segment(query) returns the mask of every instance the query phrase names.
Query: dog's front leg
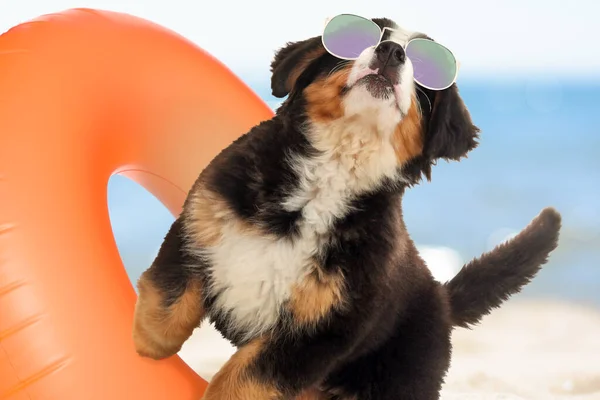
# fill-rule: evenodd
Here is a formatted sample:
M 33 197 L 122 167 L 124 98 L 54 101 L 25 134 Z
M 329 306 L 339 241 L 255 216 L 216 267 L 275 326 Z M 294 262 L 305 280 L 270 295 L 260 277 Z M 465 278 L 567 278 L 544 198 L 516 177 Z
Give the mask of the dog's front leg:
M 142 356 L 157 359 L 162 359 L 176 354 L 205 316 L 202 298 L 202 286 L 200 280 L 189 272 L 189 261 L 182 254 L 182 222 L 178 219 L 172 225 L 152 266 L 142 274 L 138 282 L 139 292 L 134 312 L 133 331 L 133 339 L 136 351 Z

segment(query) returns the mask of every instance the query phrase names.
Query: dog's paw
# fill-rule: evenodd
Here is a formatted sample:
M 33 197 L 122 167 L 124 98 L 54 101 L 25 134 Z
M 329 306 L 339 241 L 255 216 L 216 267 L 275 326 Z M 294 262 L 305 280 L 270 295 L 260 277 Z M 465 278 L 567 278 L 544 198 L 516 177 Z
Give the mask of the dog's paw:
M 165 343 L 154 338 L 151 332 L 144 328 L 144 325 L 139 321 L 134 322 L 133 336 L 133 340 L 136 352 L 143 357 L 151 358 L 155 360 L 161 360 L 172 356 L 178 353 L 182 346 Z

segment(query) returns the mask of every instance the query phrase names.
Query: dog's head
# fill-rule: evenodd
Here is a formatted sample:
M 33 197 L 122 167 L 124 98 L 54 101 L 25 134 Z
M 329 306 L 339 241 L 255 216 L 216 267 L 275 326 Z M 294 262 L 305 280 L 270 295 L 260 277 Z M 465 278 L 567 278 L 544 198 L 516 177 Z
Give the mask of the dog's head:
M 328 53 L 324 47 L 320 36 L 297 42 L 289 43 L 277 52 L 271 65 L 272 77 L 271 83 L 273 95 L 280 98 L 289 96 L 279 111 L 304 118 L 304 123 L 320 126 L 353 124 L 356 128 L 360 127 L 370 129 L 382 139 L 392 141 L 403 176 L 413 182 L 418 181 L 423 174 L 430 180 L 431 167 L 438 159 L 459 160 L 477 145 L 478 129 L 473 123 L 455 84 L 443 91 L 433 91 L 420 86 L 413 80 L 413 65 L 404 52 L 404 47 L 409 40 L 415 37 L 429 38 L 423 34 L 404 30 L 389 19 L 372 19 L 382 28 L 387 27 L 380 43 L 363 51 L 355 61 L 341 60 Z

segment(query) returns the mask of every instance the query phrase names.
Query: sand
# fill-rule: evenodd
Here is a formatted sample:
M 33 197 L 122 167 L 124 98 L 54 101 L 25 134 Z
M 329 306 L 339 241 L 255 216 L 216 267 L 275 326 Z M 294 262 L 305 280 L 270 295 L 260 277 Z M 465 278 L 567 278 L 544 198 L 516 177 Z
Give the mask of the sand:
M 600 310 L 567 303 L 513 299 L 484 319 L 478 327 L 472 330 L 458 329 L 453 334 L 454 353 L 452 363 L 442 395 L 442 400 L 561 400 L 565 399 L 590 400 L 600 400 Z M 198 328 L 179 354 L 201 376 L 209 380 L 235 350 L 209 324 Z

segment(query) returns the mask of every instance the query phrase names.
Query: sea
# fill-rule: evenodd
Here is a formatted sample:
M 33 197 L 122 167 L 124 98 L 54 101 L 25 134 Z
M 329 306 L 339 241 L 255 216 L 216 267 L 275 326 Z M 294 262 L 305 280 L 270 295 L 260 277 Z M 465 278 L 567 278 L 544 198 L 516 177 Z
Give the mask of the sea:
M 482 76 L 477 79 L 458 81 L 460 92 L 481 134 L 480 145 L 460 162 L 440 162 L 433 170 L 432 180 L 409 190 L 404 199 L 404 215 L 409 231 L 417 245 L 450 250 L 461 265 L 493 247 L 525 227 L 545 206 L 555 207 L 563 215 L 563 227 L 558 247 L 537 277 L 519 294 L 520 298 L 539 298 L 572 301 L 600 308 L 600 78 L 592 80 L 548 77 L 540 75 L 531 77 L 500 79 Z M 132 282 L 150 265 L 173 218 L 162 204 L 140 186 L 124 177 L 116 175 L 110 179 L 108 187 L 108 207 L 114 234 L 123 263 Z M 271 96 L 269 80 L 241 77 L 274 110 L 282 101 Z

